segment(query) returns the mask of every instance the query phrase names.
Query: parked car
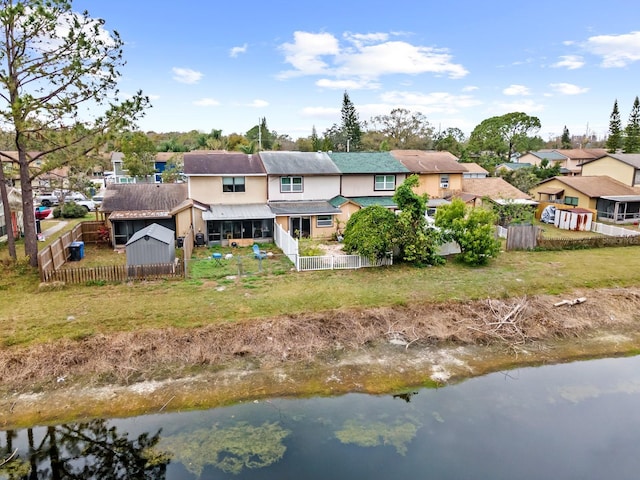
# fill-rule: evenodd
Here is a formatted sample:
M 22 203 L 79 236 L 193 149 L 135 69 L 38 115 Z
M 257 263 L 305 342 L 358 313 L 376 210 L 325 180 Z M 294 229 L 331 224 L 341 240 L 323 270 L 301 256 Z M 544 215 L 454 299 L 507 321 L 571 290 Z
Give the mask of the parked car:
M 98 207 L 100 206 L 102 202 L 104 197 L 102 196 L 94 196 L 93 195 L 92 200 Z
M 54 194 L 43 194 L 45 195 L 40 195 L 36 197 L 36 204 L 44 206 L 49 207 L 60 204 L 59 203 L 59 197 Z
M 53 210 L 49 207 L 43 206 L 39 206 L 35 208 L 35 218 L 38 220 L 43 220 L 49 217 Z

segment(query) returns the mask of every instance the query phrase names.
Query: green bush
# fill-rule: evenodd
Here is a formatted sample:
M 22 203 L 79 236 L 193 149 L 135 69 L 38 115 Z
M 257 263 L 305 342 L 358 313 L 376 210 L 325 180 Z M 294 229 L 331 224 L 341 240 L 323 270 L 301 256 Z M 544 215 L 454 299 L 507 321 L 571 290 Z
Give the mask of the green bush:
M 86 208 L 73 202 L 68 202 L 70 203 L 66 203 L 61 207 L 56 207 L 53 212 L 54 218 L 81 218 L 85 216 L 87 212 Z

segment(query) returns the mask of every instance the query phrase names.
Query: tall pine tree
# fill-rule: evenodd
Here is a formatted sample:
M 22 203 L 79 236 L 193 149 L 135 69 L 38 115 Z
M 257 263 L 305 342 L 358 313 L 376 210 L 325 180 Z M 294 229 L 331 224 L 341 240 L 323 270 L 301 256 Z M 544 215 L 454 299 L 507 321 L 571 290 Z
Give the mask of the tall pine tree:
M 572 143 L 569 131 L 565 124 L 563 131 L 563 133 L 561 139 L 561 148 L 564 149 L 571 149 L 572 147 Z
M 624 153 L 640 153 L 640 100 L 636 95 L 629 118 L 629 121 L 625 130 L 624 149 L 623 148 Z
M 623 135 L 621 122 L 617 99 L 616 99 L 610 116 L 609 133 L 606 143 L 606 148 L 609 153 L 615 153 L 623 147 Z
M 346 137 L 347 151 L 355 151 L 359 150 L 361 142 L 361 128 L 357 112 L 346 91 L 345 90 L 343 97 L 343 102 L 341 112 L 341 123 L 342 131 Z

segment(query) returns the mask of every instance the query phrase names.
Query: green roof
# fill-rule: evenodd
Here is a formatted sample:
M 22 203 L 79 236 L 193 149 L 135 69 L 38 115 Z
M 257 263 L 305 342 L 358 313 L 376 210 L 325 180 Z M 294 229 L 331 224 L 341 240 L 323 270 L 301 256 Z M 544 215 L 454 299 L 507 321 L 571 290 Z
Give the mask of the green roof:
M 334 197 L 328 201 L 330 204 L 335 207 L 339 207 L 348 201 L 350 200 L 342 196 L 338 195 L 339 196 Z
M 365 197 L 351 197 L 348 199 L 364 208 L 369 206 L 378 205 L 385 207 L 397 207 L 397 204 L 394 202 L 392 197 L 367 196 Z
M 330 152 L 329 156 L 343 174 L 370 174 L 393 173 L 410 173 L 410 171 L 389 152 Z

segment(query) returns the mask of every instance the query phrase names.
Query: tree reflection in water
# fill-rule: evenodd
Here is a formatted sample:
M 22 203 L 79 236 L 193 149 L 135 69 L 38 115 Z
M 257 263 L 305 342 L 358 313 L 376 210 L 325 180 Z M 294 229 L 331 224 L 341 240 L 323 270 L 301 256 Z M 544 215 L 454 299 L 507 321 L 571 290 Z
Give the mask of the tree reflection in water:
M 106 420 L 94 420 L 89 422 L 46 427 L 40 440 L 36 441 L 33 427 L 27 430 L 28 452 L 20 452 L 0 467 L 0 474 L 10 480 L 40 480 L 89 479 L 112 480 L 164 479 L 170 458 L 156 449 L 160 436 L 160 431 L 151 437 L 148 433 L 141 434 L 134 440 L 129 440 L 127 434 L 119 434 L 114 426 L 108 427 Z M 16 435 L 14 431 L 6 431 L 6 446 L 0 445 L 0 459 L 6 459 L 15 452 L 14 441 Z

